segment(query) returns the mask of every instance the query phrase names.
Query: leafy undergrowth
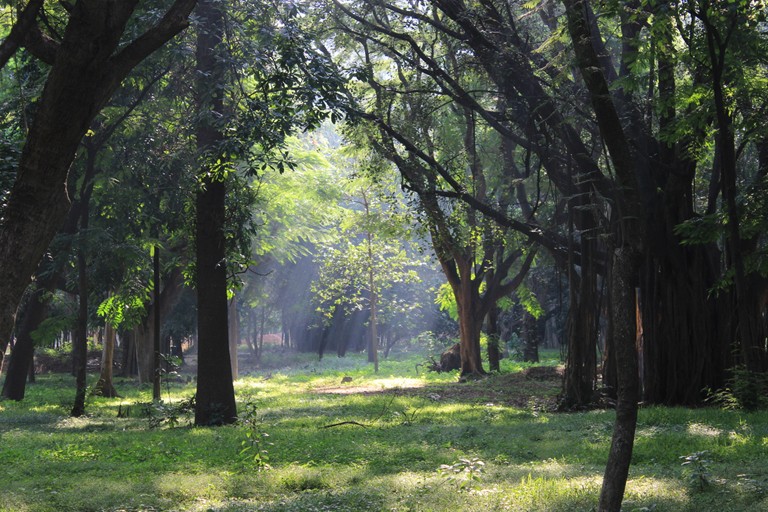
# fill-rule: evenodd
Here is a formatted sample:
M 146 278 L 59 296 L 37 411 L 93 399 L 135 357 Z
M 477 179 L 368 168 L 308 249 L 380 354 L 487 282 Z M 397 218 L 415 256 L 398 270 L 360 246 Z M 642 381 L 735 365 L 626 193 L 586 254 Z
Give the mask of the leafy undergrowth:
M 601 410 L 557 414 L 552 407 L 561 380 L 556 368 L 534 369 L 508 361 L 502 373 L 477 382 L 457 384 L 456 375 L 425 373 L 414 357 L 383 362 L 378 374 L 355 355 L 344 359 L 304 360 L 285 368 L 253 373 L 236 382 L 242 424 L 220 428 L 193 428 L 183 415 L 154 429 L 143 416 L 151 391 L 126 380 L 117 383 L 122 399 L 89 398 L 87 418 L 67 418 L 73 392 L 71 377 L 58 374 L 41 376 L 22 403 L 0 401 L 0 511 L 433 511 L 474 510 L 587 511 L 595 508 L 612 428 L 613 412 Z M 768 510 L 768 413 L 652 407 L 641 409 L 636 448 L 624 508 L 629 511 Z M 194 384 L 178 382 L 164 388 L 165 410 L 194 394 Z

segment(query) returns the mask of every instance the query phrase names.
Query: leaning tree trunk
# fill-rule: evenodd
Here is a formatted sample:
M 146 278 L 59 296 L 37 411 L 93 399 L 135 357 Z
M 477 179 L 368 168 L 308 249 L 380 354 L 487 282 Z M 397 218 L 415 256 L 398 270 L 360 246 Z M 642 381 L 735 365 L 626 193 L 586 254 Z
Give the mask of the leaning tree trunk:
M 48 308 L 47 289 L 38 287 L 29 296 L 21 324 L 17 330 L 17 338 L 10 357 L 5 379 L 2 390 L 2 396 L 8 399 L 21 401 L 25 395 L 26 381 L 30 366 L 34 361 L 34 341 L 31 334 L 47 316 Z
M 612 345 L 616 353 L 616 359 L 618 366 L 618 398 L 616 408 L 616 417 L 609 456 L 605 471 L 598 510 L 609 512 L 620 511 L 632 455 L 637 418 L 638 388 L 638 372 L 636 346 L 636 303 L 634 282 L 638 267 L 638 257 L 631 248 L 625 247 L 614 250 L 611 274 L 610 294 L 612 306 L 613 341 Z
M 196 284 L 198 299 L 198 373 L 195 416 L 195 425 L 219 425 L 233 423 L 237 418 L 229 348 L 226 251 L 225 225 L 226 221 L 225 203 L 226 185 L 221 176 L 215 176 L 215 170 L 209 168 L 216 162 L 217 148 L 224 138 L 218 127 L 222 121 L 218 118 L 223 112 L 222 88 L 225 62 L 221 53 L 224 28 L 224 17 L 219 5 L 214 0 L 202 0 L 197 11 L 199 18 L 196 55 L 197 61 L 197 77 L 196 92 L 199 113 L 196 130 L 198 149 L 205 160 L 200 189 L 196 198 Z
M 603 481 L 598 510 L 608 512 L 618 512 L 621 508 L 632 452 L 636 427 L 638 400 L 638 375 L 636 345 L 636 306 L 635 281 L 639 272 L 639 248 L 645 245 L 638 221 L 640 211 L 637 168 L 631 145 L 626 135 L 610 89 L 601 69 L 600 60 L 592 43 L 590 22 L 587 18 L 588 6 L 583 0 L 563 0 L 566 11 L 568 29 L 579 69 L 589 92 L 592 108 L 616 175 L 614 195 L 615 203 L 614 249 L 611 263 L 610 294 L 612 317 L 613 346 L 618 372 L 618 397 L 612 441 Z

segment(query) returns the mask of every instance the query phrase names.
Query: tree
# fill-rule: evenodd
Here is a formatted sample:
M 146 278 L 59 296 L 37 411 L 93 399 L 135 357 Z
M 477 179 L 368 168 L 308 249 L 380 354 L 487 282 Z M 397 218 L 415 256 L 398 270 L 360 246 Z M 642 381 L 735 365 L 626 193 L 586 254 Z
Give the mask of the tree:
M 456 100 L 420 61 L 426 47 L 441 62 L 446 63 L 446 70 L 439 69 L 446 76 L 457 76 L 467 89 L 481 92 L 465 93 L 474 103 L 483 104 L 494 100 L 484 94 L 484 79 L 471 73 L 460 74 L 466 63 L 456 58 L 456 45 L 427 24 L 422 31 L 410 35 L 400 24 L 380 22 L 391 14 L 399 16 L 398 9 L 388 4 L 376 4 L 370 17 L 340 5 L 340 10 L 356 25 L 342 19 L 344 30 L 361 42 L 359 49 L 365 68 L 359 75 L 369 86 L 360 93 L 361 116 L 372 123 L 360 132 L 355 141 L 369 144 L 380 157 L 392 162 L 401 173 L 404 187 L 415 195 L 421 219 L 428 227 L 435 252 L 456 298 L 461 340 L 462 379 L 484 374 L 480 350 L 480 332 L 486 316 L 498 300 L 519 286 L 537 251 L 509 236 L 505 230 L 457 199 L 461 193 L 476 203 L 493 202 L 512 209 L 518 204 L 510 194 L 515 191 L 496 177 L 506 171 L 504 157 L 490 148 L 499 142 L 482 118 L 464 102 Z
M 240 270 L 245 263 L 235 252 L 227 252 L 227 241 L 235 243 L 238 236 L 227 231 L 226 180 L 236 177 L 238 170 L 254 173 L 272 166 L 282 171 L 292 166 L 284 150 L 285 138 L 296 130 L 314 128 L 328 116 L 335 117 L 342 106 L 339 92 L 344 87 L 327 59 L 312 47 L 312 42 L 301 23 L 302 15 L 297 5 L 277 2 L 266 2 L 255 4 L 242 4 L 228 11 L 227 38 L 224 37 L 224 12 L 219 4 L 207 3 L 201 18 L 206 24 L 200 24 L 197 49 L 197 103 L 199 110 L 196 139 L 202 157 L 201 188 L 197 195 L 196 213 L 196 286 L 198 291 L 199 355 L 196 424 L 227 423 L 235 420 L 230 361 L 228 354 L 226 297 L 228 269 Z
M 636 349 L 636 318 L 635 281 L 640 269 L 640 256 L 644 241 L 637 220 L 639 216 L 639 200 L 637 171 L 629 142 L 599 63 L 599 58 L 590 39 L 586 5 L 580 0 L 564 0 L 570 34 L 578 67 L 589 91 L 591 102 L 602 137 L 607 147 L 620 187 L 616 194 L 619 213 L 616 220 L 617 230 L 615 241 L 611 241 L 612 259 L 610 289 L 614 348 L 618 373 L 618 401 L 616 407 L 616 417 L 610 451 L 605 471 L 598 509 L 606 511 L 620 511 L 631 458 L 637 419 L 638 385 L 638 367 Z
M 200 186 L 196 196 L 195 245 L 196 249 L 195 280 L 198 302 L 198 373 L 195 415 L 195 425 L 220 425 L 235 422 L 237 415 L 230 362 L 228 327 L 226 228 L 226 168 L 220 145 L 224 138 L 220 116 L 224 114 L 223 84 L 225 67 L 223 51 L 224 25 L 224 14 L 219 3 L 211 0 L 202 0 L 197 11 L 200 18 L 196 47 L 196 100 L 198 112 L 196 140 L 202 159 Z
M 382 319 L 392 315 L 397 299 L 390 291 L 397 284 L 413 284 L 420 280 L 416 270 L 422 263 L 408 252 L 410 232 L 408 222 L 404 217 L 403 206 L 393 194 L 393 182 L 381 176 L 375 182 L 360 175 L 355 178 L 347 177 L 345 207 L 340 219 L 340 231 L 328 243 L 320 245 L 316 259 L 319 266 L 319 275 L 313 286 L 313 294 L 328 323 L 337 317 L 341 311 L 366 312 L 368 328 L 368 359 L 378 372 L 379 330 Z M 351 340 L 345 339 L 340 343 L 345 347 Z
M 96 115 L 123 80 L 138 63 L 186 27 L 188 14 L 195 4 L 195 0 L 176 0 L 156 23 L 138 37 L 126 43 L 123 38 L 126 27 L 137 6 L 135 1 L 110 0 L 106 1 L 80 0 L 69 7 L 69 18 L 61 42 L 45 37 L 37 27 L 30 29 L 24 43 L 27 48 L 52 65 L 22 152 L 15 181 L 3 211 L 3 221 L 0 227 L 0 297 L 0 353 L 4 352 L 9 340 L 17 305 L 42 255 L 60 226 L 70 206 L 65 190 L 67 174 L 80 141 Z

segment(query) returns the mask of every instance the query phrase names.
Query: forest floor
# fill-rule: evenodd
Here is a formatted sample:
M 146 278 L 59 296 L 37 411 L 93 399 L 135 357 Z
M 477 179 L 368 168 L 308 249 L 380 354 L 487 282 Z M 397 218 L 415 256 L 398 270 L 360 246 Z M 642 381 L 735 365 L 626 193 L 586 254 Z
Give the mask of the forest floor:
M 235 426 L 195 429 L 184 404 L 195 392 L 186 375 L 163 383 L 163 403 L 151 404 L 151 389 L 124 378 L 115 382 L 122 398 L 88 397 L 86 418 L 67 417 L 75 391 L 72 377 L 64 373 L 40 374 L 22 402 L 0 401 L 0 512 L 175 511 L 215 512 L 410 511 L 594 511 L 612 429 L 613 411 L 602 409 L 565 413 L 554 410 L 562 375 L 556 356 L 535 367 L 504 359 L 501 372 L 475 382 L 457 383 L 456 374 L 435 374 L 417 366 L 425 356 L 412 353 L 393 354 L 376 373 L 360 354 L 342 358 L 271 352 L 262 367 L 244 365 L 235 385 L 241 422 Z M 768 413 L 644 406 L 640 411 L 637 440 L 624 505 L 625 511 L 767 511 L 768 501 Z

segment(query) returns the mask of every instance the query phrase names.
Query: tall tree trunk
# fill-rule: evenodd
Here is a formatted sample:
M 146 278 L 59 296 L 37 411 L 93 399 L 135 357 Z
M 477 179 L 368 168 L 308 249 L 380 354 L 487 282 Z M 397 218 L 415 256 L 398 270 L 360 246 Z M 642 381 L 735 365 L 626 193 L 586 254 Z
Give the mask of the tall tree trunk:
M 367 232 L 367 242 L 368 264 L 369 264 L 368 273 L 370 300 L 369 306 L 370 310 L 369 321 L 370 334 L 369 351 L 369 361 L 374 363 L 374 371 L 378 374 L 379 366 L 379 356 L 377 314 L 377 302 L 378 296 L 375 281 L 375 275 L 373 253 L 373 238 L 372 233 Z M 366 214 L 370 214 L 368 201 L 364 193 L 363 196 Z
M 717 144 L 719 151 L 719 165 L 721 180 L 722 198 L 727 218 L 727 231 L 726 246 L 728 266 L 733 271 L 734 299 L 733 309 L 736 313 L 737 325 L 736 335 L 739 341 L 740 357 L 746 369 L 751 373 L 762 373 L 768 370 L 768 354 L 758 320 L 753 314 L 757 311 L 752 305 L 755 298 L 751 293 L 744 261 L 742 238 L 740 231 L 740 220 L 737 202 L 737 162 L 735 132 L 732 111 L 732 106 L 727 98 L 727 75 L 729 44 L 731 33 L 723 34 L 714 25 L 706 9 L 702 6 L 700 16 L 705 27 L 711 71 L 712 86 L 717 124 Z M 725 30 L 735 30 L 735 25 Z
M 88 286 L 85 241 L 81 239 L 77 252 L 78 288 L 79 302 L 77 320 L 77 326 L 72 344 L 73 368 L 75 376 L 76 392 L 73 406 L 70 416 L 79 417 L 85 413 L 85 402 L 87 387 L 87 337 L 88 307 Z M 81 236 L 84 237 L 87 229 L 87 213 L 85 213 L 81 225 Z
M 161 334 L 161 303 L 160 280 L 160 261 L 159 254 L 160 250 L 159 246 L 154 246 L 153 251 L 153 299 L 152 308 L 154 315 L 152 326 L 152 365 L 151 372 L 153 387 L 153 400 L 158 402 L 161 398 L 161 342 L 160 338 Z
M 632 452 L 637 419 L 638 377 L 636 346 L 636 306 L 635 281 L 639 272 L 639 255 L 645 233 L 639 229 L 640 208 L 639 199 L 638 173 L 632 151 L 606 79 L 601 70 L 600 61 L 592 42 L 592 31 L 587 15 L 590 6 L 583 0 L 563 0 L 566 11 L 568 29 L 579 69 L 590 95 L 591 104 L 599 127 L 601 137 L 606 147 L 617 178 L 616 188 L 613 192 L 615 201 L 615 221 L 610 286 L 613 344 L 618 372 L 618 397 L 612 442 L 604 476 L 598 511 L 618 512 L 621 508 Z
M 724 384 L 725 372 L 730 356 L 727 306 L 725 297 L 710 293 L 720 274 L 720 250 L 715 244 L 703 245 L 684 244 L 681 236 L 675 232 L 676 226 L 694 217 L 694 182 L 697 162 L 691 161 L 693 139 L 704 139 L 707 135 L 703 133 L 673 142 L 660 141 L 658 155 L 652 158 L 643 193 L 643 219 L 646 235 L 641 269 L 640 294 L 643 333 L 642 342 L 642 399 L 651 403 L 692 405 L 700 403 L 703 388 L 720 388 Z M 675 91 L 676 52 L 673 22 L 668 14 L 658 13 L 655 23 L 668 25 L 657 40 L 658 82 L 658 103 L 663 106 L 658 119 L 660 133 L 665 134 L 676 128 Z M 715 198 L 711 197 L 708 213 L 714 213 Z M 719 183 L 719 179 L 712 179 L 712 185 Z
M 90 199 L 92 195 L 94 183 L 92 177 L 94 173 L 97 153 L 93 151 L 87 151 L 86 178 L 92 178 L 83 183 L 80 194 L 81 198 L 78 243 L 77 248 L 78 296 L 79 300 L 76 335 L 73 341 L 72 348 L 74 369 L 76 381 L 76 393 L 73 407 L 70 414 L 74 417 L 78 417 L 83 415 L 85 411 L 85 400 L 87 388 L 87 347 L 88 303 L 89 290 L 87 269 L 88 237 L 90 207 Z
M 258 330 L 259 334 L 258 339 L 253 342 L 258 343 L 257 350 L 257 361 L 260 362 L 263 356 L 263 350 L 265 334 L 265 327 L 267 316 L 267 310 L 265 306 L 262 306 L 259 324 Z
M 217 146 L 224 138 L 219 128 L 223 111 L 222 85 L 224 81 L 224 62 L 221 53 L 224 29 L 224 18 L 217 1 L 202 0 L 197 11 L 199 19 L 196 54 L 197 62 L 197 76 L 196 91 L 199 115 L 196 130 L 198 147 L 204 159 L 201 186 L 196 198 L 196 285 L 198 297 L 198 373 L 195 418 L 195 425 L 218 425 L 232 423 L 237 419 L 230 355 L 229 351 L 226 253 L 224 228 L 226 220 L 225 209 L 226 186 L 222 176 L 216 176 L 216 170 L 210 168 L 217 160 Z

